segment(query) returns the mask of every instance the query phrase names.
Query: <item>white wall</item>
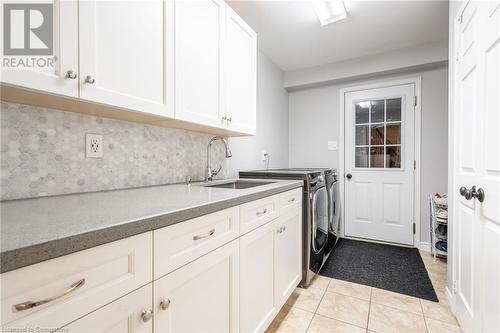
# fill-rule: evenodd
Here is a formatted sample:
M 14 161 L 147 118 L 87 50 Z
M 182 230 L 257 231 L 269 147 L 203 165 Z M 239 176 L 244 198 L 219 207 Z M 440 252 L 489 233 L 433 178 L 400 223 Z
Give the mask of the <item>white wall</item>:
M 430 192 L 447 192 L 447 117 L 448 89 L 447 84 L 448 72 L 446 67 L 397 76 L 387 76 L 376 80 L 364 81 L 355 81 L 290 92 L 289 99 L 290 144 L 289 149 L 290 167 L 329 167 L 338 168 L 338 151 L 327 151 L 327 140 L 339 141 L 339 89 L 345 87 L 376 82 L 398 78 L 422 76 L 422 124 L 421 199 L 421 242 L 429 242 L 429 217 L 427 196 Z
M 261 52 L 259 52 L 257 66 L 257 135 L 252 137 L 230 138 L 229 142 L 233 153 L 233 157 L 227 160 L 227 175 L 235 178 L 240 170 L 261 169 L 266 167 L 266 163 L 261 160 L 261 151 L 266 150 L 270 155 L 270 159 L 269 168 L 276 168 L 287 167 L 289 158 L 288 153 L 288 93 L 283 87 L 283 72 Z
M 351 59 L 339 62 L 322 65 L 314 67 L 285 72 L 284 83 L 285 87 L 289 90 L 294 90 L 314 86 L 329 84 L 334 84 L 342 82 L 380 77 L 382 75 L 386 75 L 424 69 L 421 67 L 442 66 L 447 62 L 448 56 L 448 48 L 447 41 L 440 41 L 414 46 L 408 48 Z

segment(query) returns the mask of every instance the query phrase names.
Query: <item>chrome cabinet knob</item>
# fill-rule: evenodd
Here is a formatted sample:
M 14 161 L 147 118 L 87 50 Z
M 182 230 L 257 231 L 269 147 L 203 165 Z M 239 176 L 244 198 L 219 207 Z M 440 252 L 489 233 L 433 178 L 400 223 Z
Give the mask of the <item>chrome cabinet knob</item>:
M 87 75 L 85 79 L 85 82 L 90 84 L 94 84 L 95 83 L 95 79 L 90 75 Z
M 77 77 L 76 71 L 75 73 L 73 70 L 68 70 L 66 73 L 66 78 L 72 79 L 76 79 Z
M 152 319 L 153 313 L 152 309 L 150 308 L 146 310 L 143 310 L 141 314 L 141 318 L 143 322 L 147 322 Z
M 232 120 L 232 118 L 230 117 L 226 120 L 229 122 L 233 121 Z
M 224 121 L 228 120 L 227 119 L 227 116 L 225 115 L 223 116 L 222 116 L 221 120 Z
M 162 299 L 160 302 L 160 308 L 163 310 L 167 310 L 169 308 L 171 301 L 168 299 Z

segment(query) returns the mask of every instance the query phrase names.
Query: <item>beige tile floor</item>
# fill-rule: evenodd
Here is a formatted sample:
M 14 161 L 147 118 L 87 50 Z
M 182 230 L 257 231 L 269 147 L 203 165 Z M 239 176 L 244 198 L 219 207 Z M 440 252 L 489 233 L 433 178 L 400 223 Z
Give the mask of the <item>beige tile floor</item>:
M 420 252 L 439 299 L 437 303 L 359 284 L 318 276 L 308 289 L 297 288 L 267 330 L 267 333 L 325 333 L 329 332 L 352 333 L 360 332 L 397 333 L 460 333 L 461 331 L 456 320 L 449 307 L 444 291 L 446 284 L 446 262 L 440 261 L 434 262 L 430 254 L 426 252 Z

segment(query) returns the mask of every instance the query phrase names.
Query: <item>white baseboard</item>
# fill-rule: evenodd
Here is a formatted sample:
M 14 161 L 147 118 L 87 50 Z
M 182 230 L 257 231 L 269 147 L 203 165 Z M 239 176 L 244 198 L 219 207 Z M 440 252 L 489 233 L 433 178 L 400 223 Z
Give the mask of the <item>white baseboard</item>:
M 447 287 L 446 285 L 445 290 L 445 294 L 451 309 L 454 314 L 455 314 L 455 309 L 454 304 L 453 295 L 450 290 L 448 285 Z
M 430 252 L 431 252 L 431 244 L 428 242 L 420 242 L 419 248 L 421 251 Z

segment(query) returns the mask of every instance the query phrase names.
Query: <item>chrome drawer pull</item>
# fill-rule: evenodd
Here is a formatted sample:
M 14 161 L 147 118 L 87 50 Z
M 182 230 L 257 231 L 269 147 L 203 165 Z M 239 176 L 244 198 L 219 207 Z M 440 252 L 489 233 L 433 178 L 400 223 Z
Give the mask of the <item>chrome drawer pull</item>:
M 262 215 L 267 213 L 267 208 L 262 211 L 260 211 L 256 212 L 256 215 Z
M 288 200 L 288 203 L 293 203 L 295 201 L 295 197 L 291 198 L 293 199 Z
M 197 235 L 193 236 L 193 240 L 198 240 L 206 238 L 211 236 L 214 235 L 215 231 L 215 228 L 214 228 L 209 231 L 210 232 L 204 235 Z
M 75 291 L 79 288 L 83 286 L 85 283 L 85 279 L 82 279 L 72 284 L 70 288 L 65 291 L 61 294 L 53 297 L 38 301 L 29 301 L 21 303 L 14 305 L 14 307 L 17 311 L 21 311 L 33 308 L 50 302 L 58 299 L 70 293 Z

